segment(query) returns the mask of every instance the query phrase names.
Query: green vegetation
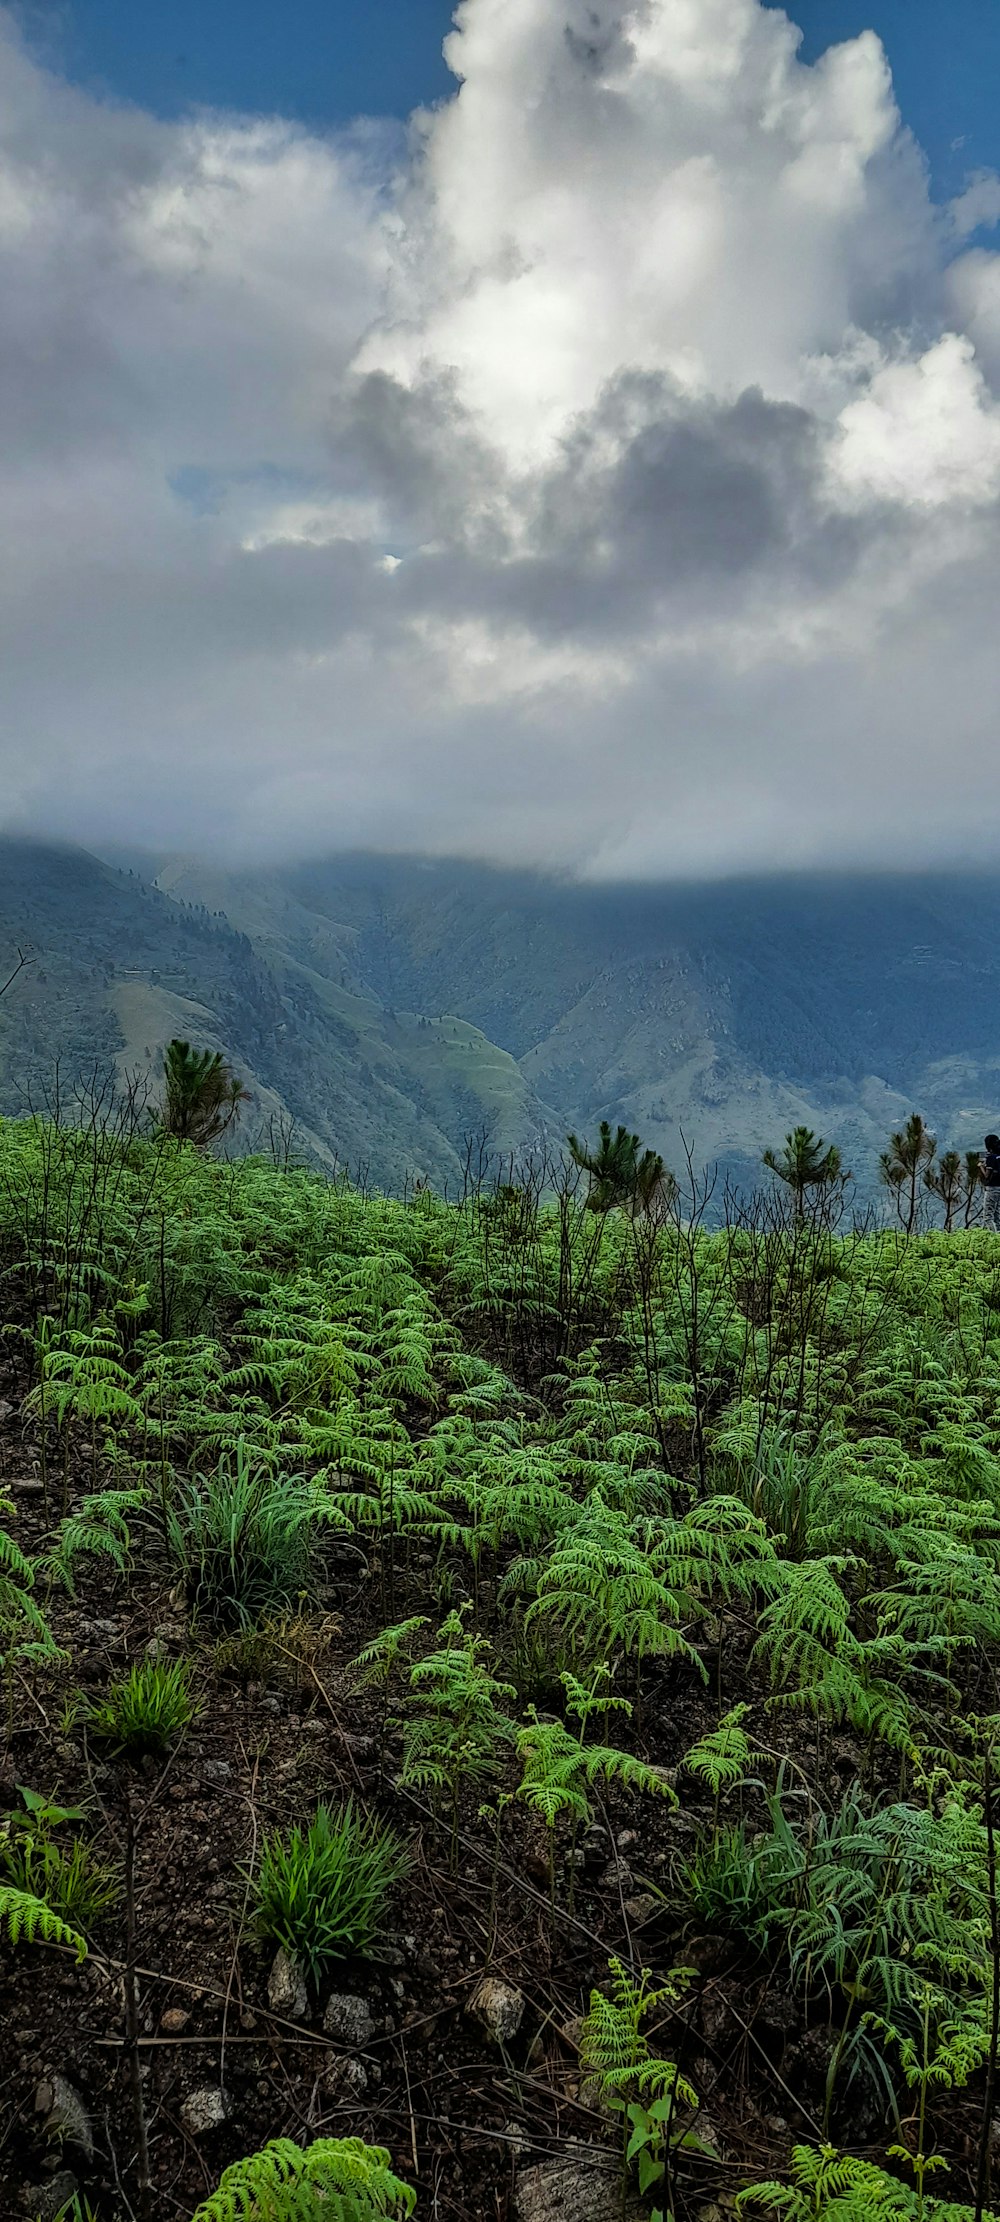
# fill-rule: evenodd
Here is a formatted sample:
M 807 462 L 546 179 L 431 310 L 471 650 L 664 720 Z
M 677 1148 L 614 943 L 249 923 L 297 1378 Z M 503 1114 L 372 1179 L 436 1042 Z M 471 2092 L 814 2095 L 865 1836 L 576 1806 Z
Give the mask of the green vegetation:
M 161 1115 L 163 1132 L 176 1140 L 187 1140 L 203 1150 L 222 1139 L 238 1118 L 242 1105 L 250 1096 L 219 1051 L 194 1050 L 186 1040 L 174 1038 L 167 1045 L 164 1060 L 165 1097 Z
M 361 1815 L 350 1802 L 335 1814 L 321 1805 L 307 1828 L 296 1827 L 265 1839 L 253 1885 L 255 1920 L 260 1936 L 283 1947 L 316 1984 L 336 1962 L 367 1951 L 380 1939 L 394 1887 L 406 1871 L 408 1860 L 394 1832 Z
M 224 1458 L 214 1476 L 182 1484 L 166 1513 L 170 1552 L 193 1610 L 224 1627 L 251 1625 L 266 1615 L 278 1613 L 314 1593 L 317 1532 L 321 1520 L 336 1517 L 328 1498 L 306 1479 L 261 1466 L 254 1472 L 244 1443 L 239 1442 L 232 1460 Z
M 80 1835 L 67 1844 L 60 1840 L 59 1831 L 86 1818 L 83 1809 L 57 1807 L 29 1788 L 18 1787 L 24 1811 L 13 1810 L 0 1829 L 0 1870 L 12 1886 L 27 1896 L 41 1902 L 75 1929 L 91 1930 L 120 1898 L 120 1879 Z
M 568 1147 L 573 1162 L 590 1177 L 586 1202 L 590 1211 L 605 1212 L 616 1207 L 624 1207 L 635 1213 L 668 1209 L 677 1196 L 677 1182 L 666 1169 L 662 1156 L 648 1148 L 642 1149 L 638 1135 L 619 1125 L 613 1135 L 609 1121 L 601 1120 L 597 1148 L 591 1151 L 574 1133 L 568 1136 Z
M 0 1881 L 0 1936 L 6 1933 L 11 1945 L 40 1943 L 66 1946 L 72 1949 L 81 1961 L 87 1956 L 86 1940 L 48 1904 L 32 1893 Z
M 389 2222 L 412 2213 L 416 2199 L 412 2189 L 393 2175 L 386 2150 L 367 2146 L 358 2138 L 314 2140 L 304 2151 L 288 2139 L 275 2139 L 261 2152 L 226 2169 L 218 2190 L 198 2207 L 192 2222 L 312 2222 L 321 2214 L 332 2222 Z
M 800 1220 L 805 1216 L 806 1203 L 811 1191 L 831 1186 L 842 1174 L 840 1151 L 835 1146 L 827 1146 L 806 1126 L 800 1125 L 786 1136 L 784 1147 L 780 1153 L 768 1148 L 763 1152 L 763 1165 L 787 1186 L 792 1196 L 796 1215 Z
M 929 1151 L 915 1130 L 891 1223 L 851 1225 L 825 1143 L 792 1135 L 775 1180 L 713 1228 L 708 1183 L 649 1210 L 629 1187 L 592 1209 L 594 1169 L 514 1167 L 451 1204 L 420 1186 L 401 1202 L 254 1155 L 232 1162 L 115 1112 L 105 1121 L 0 1123 L 0 1224 L 13 1475 L 0 1526 L 0 1632 L 12 1750 L 33 1785 L 0 1837 L 3 1980 L 78 1984 L 71 1953 L 109 1948 L 109 1988 L 72 2001 L 113 2062 L 110 2129 L 83 2190 L 114 2201 L 118 2172 L 133 2212 L 153 2212 L 153 2169 L 170 2165 L 183 2212 L 245 2214 L 434 2212 L 435 2181 L 475 2213 L 506 2197 L 510 2120 L 549 2157 L 569 2137 L 620 2145 L 622 2171 L 649 2210 L 679 2222 L 741 2183 L 746 2214 L 989 2216 L 1000 2000 L 995 1781 L 1000 1708 L 1000 1251 L 989 1231 L 920 1231 Z M 377 2076 L 318 2033 L 330 1972 L 383 1997 Z M 485 1976 L 522 1990 L 518 2030 L 471 2053 L 464 2012 Z M 204 2048 L 225 2076 L 205 2168 L 176 2128 Z M 271 2013 L 265 1940 L 309 1976 L 308 2002 Z M 582 2018 L 583 2117 L 565 2129 L 569 2007 Z M 183 2046 L 158 2025 L 172 1983 L 196 2019 Z M 350 2113 L 366 2139 L 308 2137 Z M 457 2051 L 473 2097 L 441 2090 Z M 210 2182 L 273 2126 L 277 2142 Z M 741 2125 L 720 2163 L 720 2122 Z
M 146 1660 L 133 1666 L 127 1677 L 111 1686 L 103 1700 L 89 1709 L 89 1728 L 94 1737 L 112 1743 L 130 1757 L 164 1751 L 189 1725 L 196 1711 L 190 1688 L 191 1674 L 188 1663 Z

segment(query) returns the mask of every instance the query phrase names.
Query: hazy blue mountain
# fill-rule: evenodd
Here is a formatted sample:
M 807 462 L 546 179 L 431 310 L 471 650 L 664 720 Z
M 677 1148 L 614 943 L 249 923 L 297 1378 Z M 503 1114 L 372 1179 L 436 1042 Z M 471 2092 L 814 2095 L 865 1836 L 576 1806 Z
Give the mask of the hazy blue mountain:
M 226 1048 L 257 1089 L 260 1116 L 287 1105 L 309 1144 L 397 1186 L 409 1173 L 454 1181 L 465 1135 L 487 1133 L 498 1150 L 515 1150 L 605 1117 L 628 1120 L 675 1165 L 687 1139 L 698 1162 L 717 1158 L 738 1179 L 755 1171 L 761 1147 L 801 1119 L 818 1127 L 867 1178 L 890 1127 L 916 1107 L 937 1127 L 942 1145 L 971 1146 L 1000 1113 L 1000 875 L 816 875 L 667 888 L 582 886 L 464 863 L 351 855 L 283 870 L 224 872 L 184 859 L 131 859 L 124 870 L 74 852 L 0 846 L 0 951 L 28 936 L 38 960 L 0 1008 L 3 1101 L 50 1068 L 53 1052 L 155 1062 L 170 1032 L 186 1031 Z
M 1000 876 L 986 874 L 816 875 L 665 887 L 593 887 L 451 862 L 351 855 L 270 874 L 213 875 L 188 864 L 169 867 L 161 882 L 220 906 L 269 957 L 378 1000 L 385 1007 L 465 1019 L 517 1060 L 536 1114 L 557 1131 L 604 1117 L 628 1119 L 674 1163 L 687 1139 L 697 1159 L 718 1158 L 738 1178 L 756 1168 L 760 1147 L 800 1119 L 823 1128 L 869 1176 L 889 1128 L 914 1107 L 938 1124 L 942 1142 L 968 1147 L 1000 1113 Z
M 463 1135 L 489 1128 L 506 1148 L 538 1139 L 545 1119 L 514 1059 L 457 1018 L 444 1027 L 416 1013 L 389 1011 L 355 979 L 342 989 L 334 960 L 335 938 L 319 931 L 316 969 L 287 955 L 280 936 L 261 930 L 256 941 L 194 893 L 165 893 L 151 878 L 76 850 L 3 840 L 0 844 L 0 969 L 20 945 L 32 959 L 0 1003 L 0 1110 L 15 1113 L 51 1098 L 57 1069 L 62 1092 L 95 1069 L 143 1074 L 156 1090 L 164 1045 L 175 1034 L 223 1048 L 251 1086 L 254 1101 L 244 1119 L 240 1140 L 246 1147 L 287 1116 L 295 1120 L 297 1145 L 329 1165 L 336 1160 L 394 1187 L 419 1173 L 439 1183 L 454 1182 L 460 1171 Z

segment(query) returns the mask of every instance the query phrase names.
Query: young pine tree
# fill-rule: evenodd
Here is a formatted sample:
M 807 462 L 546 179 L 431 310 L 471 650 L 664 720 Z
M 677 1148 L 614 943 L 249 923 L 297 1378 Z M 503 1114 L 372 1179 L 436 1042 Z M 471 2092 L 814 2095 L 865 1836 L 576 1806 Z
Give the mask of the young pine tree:
M 807 1127 L 800 1125 L 786 1135 L 783 1150 L 779 1153 L 769 1148 L 763 1152 L 763 1164 L 791 1190 L 796 1220 L 801 1223 L 805 1215 L 806 1198 L 809 1191 L 830 1186 L 840 1177 L 842 1169 L 840 1151 L 834 1146 L 828 1146 Z
M 954 1150 L 945 1151 L 936 1164 L 929 1164 L 924 1173 L 924 1185 L 928 1192 L 936 1196 L 944 1207 L 944 1232 L 952 1232 L 958 1211 L 964 1200 L 966 1169 L 959 1153 Z M 978 1157 L 976 1163 L 978 1182 Z
M 160 1119 L 165 1133 L 205 1150 L 221 1137 L 239 1117 L 242 1104 L 250 1098 L 220 1051 L 194 1050 L 188 1042 L 176 1038 L 169 1043 L 164 1058 L 165 1098 Z
M 903 1129 L 891 1135 L 888 1149 L 880 1155 L 880 1177 L 893 1194 L 898 1216 L 908 1236 L 914 1231 L 918 1217 L 920 1190 L 936 1153 L 936 1138 L 927 1128 L 920 1114 L 912 1113 Z
M 662 1157 L 651 1149 L 640 1150 L 639 1136 L 620 1124 L 613 1135 L 609 1121 L 601 1121 L 597 1149 L 591 1149 L 574 1134 L 567 1135 L 567 1145 L 574 1163 L 589 1174 L 588 1209 L 604 1213 L 616 1207 L 626 1207 L 636 1216 L 669 1207 L 677 1192 L 676 1182 L 665 1166 Z

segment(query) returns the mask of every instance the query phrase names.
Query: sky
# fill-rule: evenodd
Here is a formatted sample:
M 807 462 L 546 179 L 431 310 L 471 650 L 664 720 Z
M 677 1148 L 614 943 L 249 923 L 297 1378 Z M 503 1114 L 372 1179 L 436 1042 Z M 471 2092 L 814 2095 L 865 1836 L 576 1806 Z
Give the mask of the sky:
M 454 88 L 441 48 L 452 24 L 447 0 L 242 0 L 239 6 L 201 0 L 144 0 L 54 0 L 38 0 L 20 15 L 50 56 L 77 84 L 137 102 L 162 116 L 176 116 L 196 105 L 290 116 L 318 129 L 348 123 L 360 114 L 405 118 L 415 107 L 442 99 Z M 839 0 L 802 0 L 793 17 L 803 32 L 802 55 L 811 62 L 827 47 L 874 27 L 885 46 L 900 107 L 930 162 L 932 187 L 939 197 L 960 190 L 964 172 L 1000 162 L 1000 116 L 995 91 L 1000 73 L 1000 8 L 988 0 Z
M 13 8 L 0 4 L 0 823 L 97 845 L 125 841 L 265 861 L 355 846 L 470 854 L 618 878 L 850 864 L 1000 863 L 995 714 L 1000 676 L 1000 123 L 989 97 L 1000 60 L 1000 12 L 984 0 L 803 0 L 791 15 L 757 0 L 461 0 L 454 22 L 435 0 L 246 0 L 242 7 L 65 0 Z

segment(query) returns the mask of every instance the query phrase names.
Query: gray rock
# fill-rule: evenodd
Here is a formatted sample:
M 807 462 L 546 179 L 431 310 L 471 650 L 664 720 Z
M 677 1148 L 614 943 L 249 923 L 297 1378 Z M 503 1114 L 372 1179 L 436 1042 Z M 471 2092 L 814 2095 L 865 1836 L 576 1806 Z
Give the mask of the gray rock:
M 496 1978 L 488 1976 L 481 1980 L 468 2004 L 467 2013 L 480 2024 L 494 2041 L 501 2045 L 509 2043 L 518 2031 L 524 2014 L 525 2002 L 523 1994 L 520 1990 Z
M 223 2126 L 227 2118 L 227 2107 L 221 2088 L 208 2086 L 196 2088 L 188 2095 L 180 2109 L 180 2119 L 188 2134 L 194 2137 L 206 2135 Z
M 621 1858 L 614 1858 L 609 1861 L 599 1877 L 600 1888 L 619 1890 L 623 1892 L 630 1890 L 634 1880 L 631 1868 Z
M 273 2013 L 292 2020 L 304 2020 L 308 2013 L 308 1995 L 304 1974 L 299 1964 L 282 1948 L 278 1949 L 268 1979 L 268 2000 Z
M 349 2046 L 363 2046 L 374 2033 L 376 2025 L 369 2002 L 357 1995 L 333 1993 L 327 2002 L 323 2023 L 324 2033 L 334 2041 Z
M 650 1920 L 656 1912 L 660 1910 L 661 1902 L 653 1893 L 645 1892 L 624 1900 L 624 1911 L 629 1920 L 640 1927 Z
M 369 2089 L 369 2074 L 361 2060 L 348 2056 L 333 2056 L 322 2070 L 320 2081 L 327 2096 L 343 2103 L 353 2098 L 362 2099 Z
M 35 2096 L 35 2111 L 44 2117 L 43 2126 L 46 2136 L 58 2139 L 83 2153 L 88 2161 L 93 2160 L 94 2148 L 93 2133 L 89 2113 L 79 2094 L 66 2078 L 54 2071 L 37 2085 Z
M 79 2188 L 78 2179 L 68 2170 L 62 2170 L 42 2186 L 28 2188 L 23 2195 L 22 2204 L 33 2222 L 53 2222 L 77 2195 Z
M 515 2210 L 518 2222 L 618 2222 L 624 2213 L 625 2222 L 644 2222 L 645 2209 L 631 2197 L 622 2207 L 620 2171 L 612 2157 L 601 2147 L 576 2146 L 558 2158 L 520 2172 L 515 2183 Z

